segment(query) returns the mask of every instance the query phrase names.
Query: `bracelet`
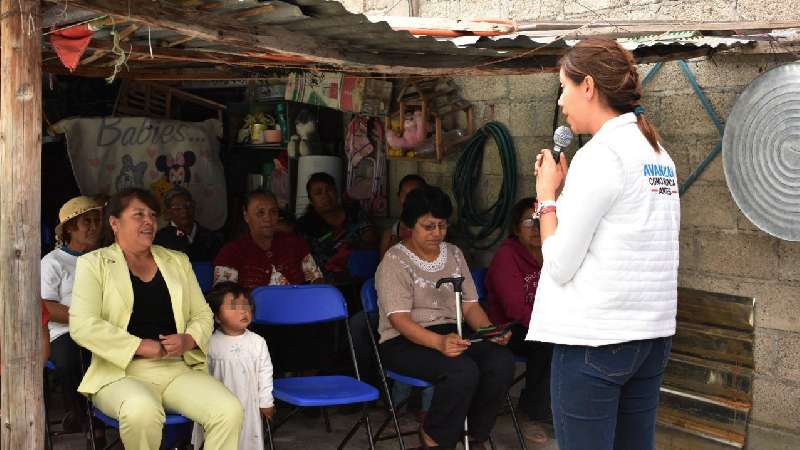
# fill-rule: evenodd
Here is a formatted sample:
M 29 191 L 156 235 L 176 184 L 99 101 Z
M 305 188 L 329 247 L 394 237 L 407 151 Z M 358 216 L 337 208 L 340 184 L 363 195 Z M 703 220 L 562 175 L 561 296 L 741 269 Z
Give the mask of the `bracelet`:
M 556 211 L 556 207 L 557 206 L 553 205 L 551 206 L 547 206 L 543 208 L 541 208 L 538 214 L 539 217 L 549 213 L 555 213 Z
M 555 211 L 556 205 L 556 201 L 552 200 L 545 200 L 540 202 L 537 202 L 535 211 L 534 216 L 535 219 L 538 219 L 547 208 L 549 210 L 546 212 Z M 552 208 L 551 210 L 548 208 Z

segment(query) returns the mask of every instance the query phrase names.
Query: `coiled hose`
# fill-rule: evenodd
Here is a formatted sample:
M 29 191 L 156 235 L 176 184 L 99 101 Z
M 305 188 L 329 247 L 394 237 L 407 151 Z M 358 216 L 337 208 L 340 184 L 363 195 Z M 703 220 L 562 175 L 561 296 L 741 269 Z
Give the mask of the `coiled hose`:
M 505 126 L 498 122 L 489 122 L 475 132 L 467 142 L 456 166 L 453 181 L 453 188 L 458 210 L 458 227 L 469 246 L 474 249 L 483 250 L 490 249 L 505 236 L 504 228 L 515 199 L 517 182 L 517 168 L 516 155 L 513 140 Z M 485 191 L 486 187 L 481 181 L 484 149 L 487 140 L 490 136 L 494 139 L 499 152 L 503 177 L 500 191 L 495 201 L 486 209 L 480 211 L 475 203 L 475 193 Z M 472 231 L 477 227 L 478 232 Z M 484 242 L 491 238 L 489 243 Z

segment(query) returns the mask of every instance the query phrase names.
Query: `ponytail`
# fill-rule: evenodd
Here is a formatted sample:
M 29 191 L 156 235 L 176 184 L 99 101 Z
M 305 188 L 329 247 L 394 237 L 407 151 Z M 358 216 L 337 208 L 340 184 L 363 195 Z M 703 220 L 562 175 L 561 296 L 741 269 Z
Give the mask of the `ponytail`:
M 661 149 L 660 143 L 661 139 L 659 134 L 655 127 L 651 123 L 643 114 L 637 114 L 637 124 L 640 131 L 644 136 L 653 148 L 657 154 Z

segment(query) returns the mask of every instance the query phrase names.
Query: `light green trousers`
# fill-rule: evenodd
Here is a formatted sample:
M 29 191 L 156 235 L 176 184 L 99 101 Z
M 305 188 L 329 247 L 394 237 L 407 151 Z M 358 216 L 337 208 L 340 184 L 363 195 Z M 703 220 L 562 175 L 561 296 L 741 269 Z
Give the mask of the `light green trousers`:
M 126 377 L 105 386 L 91 397 L 94 405 L 107 415 L 118 420 L 120 425 L 120 437 L 126 450 L 158 450 L 161 441 L 165 410 L 181 414 L 203 427 L 205 434 L 205 450 L 236 450 L 243 421 L 243 409 L 238 399 L 219 381 L 206 373 L 190 369 L 181 359 L 164 359 L 160 360 L 134 359 L 126 370 Z

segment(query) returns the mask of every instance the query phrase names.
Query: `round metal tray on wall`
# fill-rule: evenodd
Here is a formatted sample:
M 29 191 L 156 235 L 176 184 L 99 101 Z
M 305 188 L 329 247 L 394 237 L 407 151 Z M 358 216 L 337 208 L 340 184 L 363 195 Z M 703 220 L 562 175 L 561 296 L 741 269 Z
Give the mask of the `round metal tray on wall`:
M 800 241 L 800 63 L 792 63 L 771 70 L 754 80 L 738 98 L 726 124 L 723 140 L 723 165 L 728 186 L 736 203 L 746 217 L 761 230 L 779 238 L 790 241 Z

